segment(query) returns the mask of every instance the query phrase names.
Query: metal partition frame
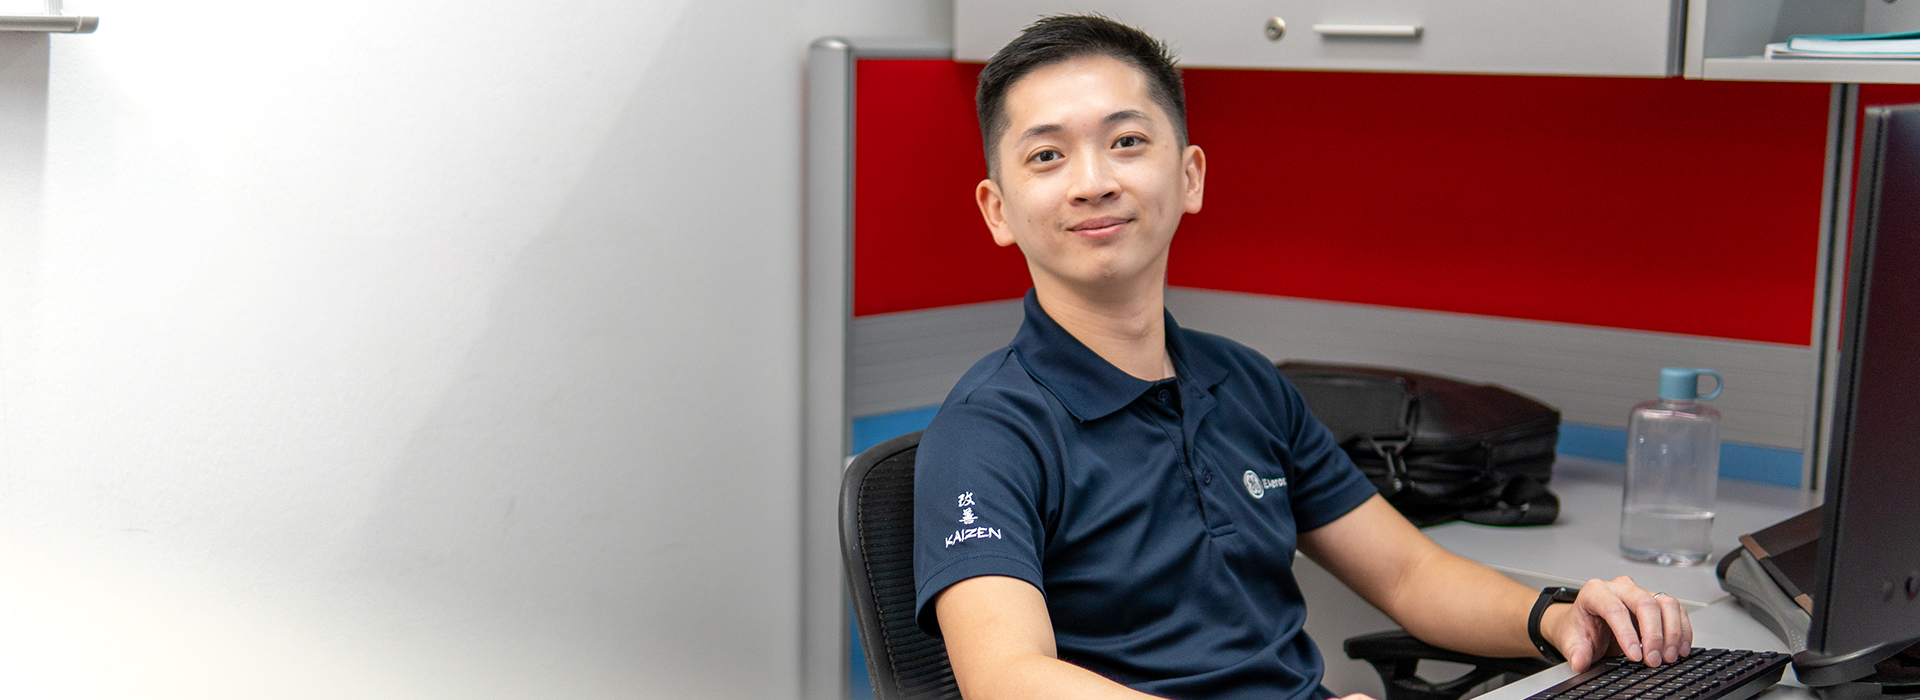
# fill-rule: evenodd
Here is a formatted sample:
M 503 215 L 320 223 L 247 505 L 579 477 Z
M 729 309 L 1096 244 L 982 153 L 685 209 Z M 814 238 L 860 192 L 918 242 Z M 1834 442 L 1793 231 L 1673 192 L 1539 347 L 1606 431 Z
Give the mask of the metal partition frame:
M 1858 84 L 1833 84 L 1831 95 L 1827 168 L 1825 172 L 1819 245 L 1814 322 L 1811 343 L 1816 352 L 1814 409 L 1811 413 L 1802 488 L 1816 491 L 1823 488 L 1830 455 L 1839 363 L 1838 350 L 1846 283 L 1855 151 L 1858 111 Z
M 856 64 L 859 59 L 951 59 L 951 44 L 941 41 L 826 37 L 810 45 L 806 75 L 805 212 L 803 288 L 802 485 L 801 572 L 801 697 L 811 700 L 843 700 L 848 697 L 848 617 L 845 580 L 838 542 L 838 495 L 842 473 L 850 459 L 849 367 L 852 312 L 853 207 Z

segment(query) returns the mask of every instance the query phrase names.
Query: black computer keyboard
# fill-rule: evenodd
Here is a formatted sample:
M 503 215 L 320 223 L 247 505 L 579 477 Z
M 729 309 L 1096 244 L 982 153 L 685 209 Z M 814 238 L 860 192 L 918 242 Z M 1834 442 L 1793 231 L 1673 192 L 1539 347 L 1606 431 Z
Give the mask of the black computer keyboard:
M 1618 656 L 1605 659 L 1583 673 L 1531 696 L 1528 700 L 1743 700 L 1778 682 L 1791 659 L 1790 655 L 1772 652 L 1696 648 L 1690 656 L 1654 669 Z

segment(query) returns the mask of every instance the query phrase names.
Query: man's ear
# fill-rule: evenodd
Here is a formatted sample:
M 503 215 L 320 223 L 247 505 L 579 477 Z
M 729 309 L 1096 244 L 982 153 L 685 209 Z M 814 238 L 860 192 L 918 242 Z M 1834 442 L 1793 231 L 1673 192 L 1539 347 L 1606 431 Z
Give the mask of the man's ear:
M 996 244 L 1002 247 L 1011 246 L 1016 242 L 1007 224 L 1003 208 L 1004 201 L 998 185 L 992 178 L 981 180 L 976 187 L 976 199 L 984 220 Z
M 1198 145 L 1189 145 L 1183 152 L 1183 172 L 1185 176 L 1185 211 L 1190 214 L 1199 213 L 1202 207 L 1206 166 L 1205 154 Z

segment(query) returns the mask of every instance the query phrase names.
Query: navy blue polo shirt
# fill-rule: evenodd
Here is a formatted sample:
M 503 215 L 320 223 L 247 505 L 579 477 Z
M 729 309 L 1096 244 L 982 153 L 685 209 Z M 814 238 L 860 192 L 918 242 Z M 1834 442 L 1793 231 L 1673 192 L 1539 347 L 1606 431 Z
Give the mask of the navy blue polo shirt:
M 1095 354 L 1046 315 L 1030 290 L 1025 301 L 1025 321 L 1011 344 L 979 361 L 957 384 L 925 432 L 916 460 L 915 567 L 919 624 L 938 636 L 933 597 L 958 581 L 982 575 L 1012 576 L 1035 585 L 1045 596 L 1060 658 L 1147 693 L 1174 698 L 1324 699 L 1322 656 L 1302 629 L 1307 611 L 1291 569 L 1298 533 L 1330 523 L 1377 493 L 1266 357 L 1225 338 L 1179 328 L 1167 315 L 1167 342 L 1177 376 L 1155 383 L 1132 377 Z

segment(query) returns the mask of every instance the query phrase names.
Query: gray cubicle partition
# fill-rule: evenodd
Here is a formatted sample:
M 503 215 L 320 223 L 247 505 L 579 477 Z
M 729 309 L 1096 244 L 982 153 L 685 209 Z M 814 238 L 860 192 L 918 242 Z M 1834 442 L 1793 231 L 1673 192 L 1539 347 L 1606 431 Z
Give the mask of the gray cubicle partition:
M 946 43 L 829 37 L 816 40 L 810 47 L 806 80 L 806 210 L 803 319 L 802 527 L 800 531 L 802 564 L 802 697 L 812 700 L 841 700 L 847 697 L 848 680 L 846 591 L 838 543 L 837 508 L 840 479 L 850 453 L 850 354 L 852 324 L 853 158 L 855 67 L 860 58 L 949 58 L 953 53 Z
M 1799 452 L 1803 448 L 1813 407 L 1815 354 L 1810 347 L 1501 318 L 1178 287 L 1168 290 L 1167 306 L 1183 327 L 1225 335 L 1276 359 L 1320 360 L 1397 366 L 1503 384 L 1556 406 L 1567 422 L 1623 428 L 1628 406 L 1653 396 L 1661 366 L 1712 366 L 1737 388 L 1713 404 L 1726 414 L 1726 440 Z M 853 416 L 867 416 L 937 404 L 963 371 L 982 355 L 1007 343 L 1022 318 L 1018 300 L 860 317 L 853 321 L 850 409 Z

